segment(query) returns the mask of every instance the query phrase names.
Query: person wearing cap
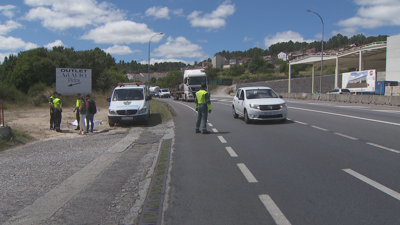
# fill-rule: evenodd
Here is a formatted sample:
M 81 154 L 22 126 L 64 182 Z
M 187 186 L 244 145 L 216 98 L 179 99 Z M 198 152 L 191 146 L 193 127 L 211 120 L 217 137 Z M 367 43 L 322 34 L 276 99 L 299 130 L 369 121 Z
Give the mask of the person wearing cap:
M 206 83 L 203 82 L 201 85 L 201 90 L 197 91 L 195 95 L 195 103 L 196 111 L 198 112 L 195 130 L 196 134 L 197 133 L 209 134 L 210 133 L 207 129 L 207 123 L 208 113 L 211 113 L 211 107 L 210 94 L 206 91 L 207 87 Z M 201 125 L 202 129 L 200 132 L 200 125 Z
M 81 96 L 82 95 L 78 93 L 76 96 L 77 97 L 76 104 L 76 105 L 73 111 L 74 112 L 76 113 L 77 128 L 74 130 L 80 130 L 80 106 L 82 103 Z
M 53 92 L 53 94 L 54 95 L 50 96 L 49 100 L 50 114 L 50 129 L 53 130 L 55 126 L 54 108 L 54 101 L 55 97 L 57 94 L 57 92 Z

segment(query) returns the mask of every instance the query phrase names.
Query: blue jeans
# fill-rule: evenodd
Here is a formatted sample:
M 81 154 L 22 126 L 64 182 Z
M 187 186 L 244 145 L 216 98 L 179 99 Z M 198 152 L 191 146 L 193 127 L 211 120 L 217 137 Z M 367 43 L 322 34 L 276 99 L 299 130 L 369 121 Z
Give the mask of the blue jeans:
M 90 131 L 93 132 L 94 122 L 94 114 L 91 114 L 87 113 L 86 116 L 86 123 L 87 133 L 89 132 L 89 120 L 91 124 L 91 129 Z
M 207 126 L 208 110 L 207 104 L 198 104 L 198 114 L 196 124 L 195 130 L 200 130 L 200 125 L 202 125 L 202 131 L 206 131 L 207 130 Z

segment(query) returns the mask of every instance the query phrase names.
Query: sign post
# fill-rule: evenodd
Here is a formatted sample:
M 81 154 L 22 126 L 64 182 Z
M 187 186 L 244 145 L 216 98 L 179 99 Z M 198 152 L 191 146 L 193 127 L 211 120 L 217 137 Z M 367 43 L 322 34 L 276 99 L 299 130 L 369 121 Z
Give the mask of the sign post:
M 91 76 L 91 69 L 68 68 L 56 68 L 56 91 L 64 95 L 74 95 L 78 93 L 87 94 L 87 93 L 91 94 L 92 81 Z

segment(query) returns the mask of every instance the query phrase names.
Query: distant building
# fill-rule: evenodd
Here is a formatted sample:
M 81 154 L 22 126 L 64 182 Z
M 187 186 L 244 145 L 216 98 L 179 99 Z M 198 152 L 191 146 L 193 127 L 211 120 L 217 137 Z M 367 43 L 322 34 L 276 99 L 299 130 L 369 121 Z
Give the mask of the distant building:
M 277 56 L 278 58 L 282 60 L 287 61 L 288 58 L 288 54 L 284 52 L 280 52 Z
M 275 60 L 275 58 L 271 55 L 266 55 L 268 56 L 263 56 L 264 60 L 268 63 L 274 64 Z
M 230 63 L 228 63 L 232 66 L 234 66 L 239 65 L 239 61 L 243 58 L 241 57 L 235 57 L 230 59 Z
M 212 62 L 202 62 L 202 66 L 205 68 L 209 66 L 212 66 L 213 65 Z
M 243 59 L 239 60 L 239 65 L 242 65 L 243 63 L 251 61 L 251 58 L 241 58 Z
M 222 69 L 226 59 L 220 55 L 217 55 L 213 57 L 212 60 L 212 64 L 213 68 L 220 69 Z

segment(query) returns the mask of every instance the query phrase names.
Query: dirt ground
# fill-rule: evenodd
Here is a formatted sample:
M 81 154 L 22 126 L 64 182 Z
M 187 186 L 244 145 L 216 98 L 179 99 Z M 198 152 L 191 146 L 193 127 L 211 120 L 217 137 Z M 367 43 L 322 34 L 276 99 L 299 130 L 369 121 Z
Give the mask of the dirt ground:
M 29 108 L 20 108 L 4 109 L 5 126 L 6 125 L 12 128 L 10 129 L 15 129 L 26 132 L 28 134 L 38 140 L 46 140 L 58 138 L 69 138 L 83 136 L 79 135 L 77 130 L 75 130 L 76 126 L 69 124 L 75 121 L 75 113 L 73 112 L 73 108 L 63 108 L 61 128 L 62 132 L 57 132 L 54 130 L 50 130 L 50 113 L 48 107 L 33 107 Z M 127 129 L 125 128 L 110 128 L 107 121 L 107 109 L 103 108 L 97 107 L 97 112 L 94 117 L 94 120 L 101 120 L 102 124 L 94 126 L 94 132 L 86 135 L 94 135 L 97 133 L 106 132 L 113 129 Z

